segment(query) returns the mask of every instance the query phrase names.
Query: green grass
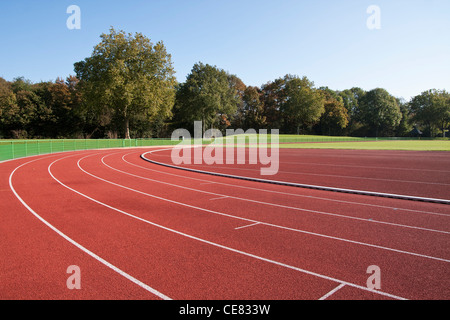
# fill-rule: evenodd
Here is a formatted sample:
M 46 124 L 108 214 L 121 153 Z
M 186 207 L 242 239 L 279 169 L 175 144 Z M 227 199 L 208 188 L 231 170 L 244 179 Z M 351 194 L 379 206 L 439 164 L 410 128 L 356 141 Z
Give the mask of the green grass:
M 279 148 L 303 148 L 326 149 L 349 149 L 372 150 L 399 150 L 422 151 L 450 151 L 450 140 L 441 138 L 437 139 L 425 138 L 420 139 L 414 138 L 366 138 L 350 137 L 328 136 L 306 135 L 279 135 Z M 241 136 L 234 136 L 225 137 L 224 140 L 219 139 L 215 140 L 217 144 L 224 143 L 229 143 L 233 141 L 234 137 L 239 137 L 243 142 L 242 138 L 246 137 L 245 143 L 249 143 L 253 147 L 257 147 L 256 135 L 243 135 Z M 267 143 L 271 143 L 271 136 L 265 136 Z M 236 138 L 237 145 L 244 146 Z
M 379 141 L 347 142 L 315 143 L 304 143 L 284 144 L 280 144 L 280 148 L 296 148 L 330 149 L 347 149 L 370 150 L 398 150 L 421 151 L 450 151 L 450 141 L 440 140 L 377 140 Z
M 324 142 L 347 141 L 364 141 L 369 138 L 350 137 L 342 136 L 331 136 L 309 135 L 279 135 L 278 139 L 280 143 L 293 143 L 297 142 L 301 143 L 306 142 Z M 219 142 L 220 141 L 229 142 L 235 139 L 239 142 L 239 139 L 243 139 L 245 136 L 247 143 L 252 139 L 257 139 L 258 137 L 262 137 L 266 138 L 269 143 L 271 140 L 271 134 L 265 135 L 243 134 L 241 135 L 236 135 L 223 137 L 222 139 L 219 138 L 215 140 Z
M 403 150 L 426 151 L 450 151 L 450 140 L 446 139 L 430 139 L 414 140 L 416 139 L 368 138 L 340 137 L 330 136 L 299 135 L 278 135 L 279 148 L 306 148 L 329 149 L 349 149 L 372 150 Z M 99 139 L 95 140 L 83 139 L 55 139 L 53 140 L 0 140 L 0 161 L 17 158 L 35 155 L 66 151 L 106 148 L 136 147 L 151 146 L 162 146 L 175 145 L 181 142 L 168 139 L 133 139 L 129 140 L 115 139 Z M 228 136 L 221 139 L 217 139 L 213 142 L 218 145 L 222 143 L 230 144 L 231 143 L 241 146 L 247 146 L 256 147 L 258 144 L 258 138 L 264 140 L 270 148 L 272 140 L 270 135 L 239 135 L 235 136 Z M 196 140 L 195 143 L 199 143 L 208 144 L 212 142 L 209 138 L 202 140 Z M 184 142 L 193 144 L 193 140 Z

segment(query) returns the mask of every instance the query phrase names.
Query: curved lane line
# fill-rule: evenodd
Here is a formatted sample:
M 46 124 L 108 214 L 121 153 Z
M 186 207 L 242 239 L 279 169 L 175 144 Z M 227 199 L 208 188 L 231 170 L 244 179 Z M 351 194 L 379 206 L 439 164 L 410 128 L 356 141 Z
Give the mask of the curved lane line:
M 348 239 L 331 236 L 312 232 L 304 230 L 287 227 L 251 219 L 236 216 L 220 212 L 191 205 L 173 200 L 168 199 L 141 191 L 115 183 L 97 176 L 84 170 L 80 165 L 81 160 L 91 156 L 89 155 L 78 160 L 77 164 L 80 170 L 96 179 L 103 181 L 127 190 L 164 201 L 198 210 L 245 221 L 253 223 L 259 223 L 259 224 L 277 228 L 321 237 L 350 243 L 399 253 L 420 257 L 445 262 L 450 263 L 450 259 L 441 258 L 392 248 L 371 244 Z
M 362 221 L 370 223 L 374 223 L 388 225 L 398 227 L 407 228 L 425 231 L 447 234 L 450 234 L 450 232 L 446 231 L 426 228 L 395 223 L 363 218 L 357 217 L 348 216 L 340 214 L 321 211 L 301 208 L 267 202 L 255 200 L 228 195 L 206 191 L 188 187 L 186 187 L 171 183 L 140 176 L 123 171 L 112 167 L 104 162 L 104 159 L 109 156 L 114 154 L 110 154 L 105 156 L 100 161 L 107 167 L 118 172 L 131 176 L 146 180 L 179 188 L 196 192 L 208 194 L 216 196 L 218 198 L 212 198 L 215 199 L 228 198 L 260 204 L 298 211 L 308 212 L 308 213 L 325 215 L 330 216 L 355 220 Z
M 450 184 L 446 183 L 427 182 L 425 181 L 409 180 L 389 179 L 383 178 L 363 177 L 346 175 L 326 174 L 304 172 L 280 171 L 277 172 L 282 173 L 301 175 L 325 176 L 329 177 L 346 178 L 353 179 L 370 180 L 374 180 L 394 182 L 426 184 L 435 185 L 450 185 Z M 382 169 L 403 170 L 407 170 L 428 171 L 425 169 L 414 169 L 400 168 L 378 167 L 369 167 L 354 165 L 356 166 L 348 165 L 335 165 L 338 166 L 344 166 L 352 168 L 371 168 Z M 251 171 L 260 171 L 256 169 L 242 168 L 235 168 L 221 167 L 220 169 Z M 283 163 L 298 164 L 323 165 L 327 166 L 331 166 L 330 164 L 310 163 L 295 162 L 283 161 Z M 194 163 L 193 165 L 196 167 L 210 167 L 207 165 Z M 450 171 L 438 170 L 430 170 L 433 171 L 449 173 Z M 151 153 L 166 150 L 168 149 L 160 149 L 149 152 Z M 203 160 L 203 157 L 199 158 L 193 157 L 194 160 L 197 159 Z M 167 155 L 158 155 L 164 157 L 170 157 Z M 278 160 L 274 162 L 280 163 Z
M 146 152 L 141 155 L 142 159 L 151 163 L 177 169 L 200 173 L 224 177 L 266 183 L 312 189 L 345 193 L 356 194 L 380 197 L 409 200 L 438 203 L 450 205 L 450 200 L 444 199 L 422 197 L 396 194 L 384 193 L 360 190 L 322 186 L 312 185 L 265 179 L 227 174 L 209 171 L 200 170 L 168 164 L 149 159 L 145 157 L 146 154 L 164 150 L 164 149 L 157 150 Z
M 373 293 L 389 297 L 394 299 L 407 300 L 406 298 L 387 293 L 382 291 L 369 289 L 369 288 L 345 281 L 334 278 L 310 271 L 293 266 L 273 260 L 259 256 L 243 251 L 229 247 L 216 243 L 191 235 L 169 228 L 139 217 L 90 197 L 66 185 L 59 180 L 52 174 L 51 169 L 52 165 L 62 159 L 58 159 L 49 165 L 48 170 L 53 179 L 61 185 L 71 191 L 98 204 L 132 218 L 165 230 L 200 242 L 249 257 L 300 272 L 328 280 Z M 78 165 L 81 170 L 87 174 L 95 178 L 103 181 L 126 189 L 133 190 L 132 188 L 125 187 L 98 177 L 86 171 L 79 166 L 79 162 L 85 158 L 90 156 L 86 156 L 78 160 Z M 153 197 L 171 202 L 175 202 L 173 201 L 154 196 Z M 194 207 L 189 205 L 188 205 L 188 207 Z M 245 220 L 252 221 L 252 220 L 245 219 Z
M 427 211 L 404 208 L 393 207 L 389 206 L 365 203 L 328 198 L 306 195 L 294 193 L 290 193 L 273 190 L 264 189 L 245 186 L 214 181 L 214 182 L 205 179 L 195 178 L 183 175 L 153 169 L 146 167 L 141 166 L 130 162 L 125 159 L 126 156 L 137 153 L 136 151 L 132 153 L 128 153 L 122 156 L 122 159 L 124 162 L 139 168 L 167 175 L 169 175 L 186 179 L 204 182 L 206 182 L 201 184 L 217 184 L 231 187 L 240 188 L 278 194 L 299 197 L 315 199 L 326 201 L 336 202 L 354 205 L 366 206 L 387 209 L 410 212 L 414 213 L 427 214 L 441 216 L 450 218 L 449 214 Z
M 119 274 L 129 280 L 162 299 L 167 300 L 171 300 L 169 297 L 133 277 L 117 267 L 107 261 L 86 248 L 62 232 L 47 221 L 34 211 L 20 196 L 15 189 L 13 185 L 12 180 L 13 176 L 18 169 L 32 162 L 36 161 L 41 159 L 36 159 L 25 163 L 15 168 L 12 172 L 9 177 L 9 184 L 12 191 L 16 197 L 29 212 L 30 212 L 43 223 L 48 227 L 55 232 L 60 236 L 93 258 L 106 266 Z M 62 159 L 74 156 L 75 155 L 71 155 L 59 159 L 51 163 L 57 162 Z

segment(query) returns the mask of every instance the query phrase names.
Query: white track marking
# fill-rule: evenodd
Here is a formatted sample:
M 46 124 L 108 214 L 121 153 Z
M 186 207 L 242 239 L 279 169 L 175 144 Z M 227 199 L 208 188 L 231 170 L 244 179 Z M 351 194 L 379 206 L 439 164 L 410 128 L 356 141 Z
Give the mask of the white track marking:
M 229 198 L 229 196 L 224 196 L 226 195 L 223 196 L 209 199 L 210 200 L 217 200 Z
M 215 176 L 219 176 L 244 180 L 275 184 L 286 186 L 290 186 L 313 189 L 327 191 L 341 192 L 362 195 L 366 195 L 407 200 L 413 200 L 422 201 L 445 204 L 450 204 L 450 199 L 438 199 L 406 195 L 388 193 L 384 193 L 372 191 L 352 189 L 348 189 L 340 187 L 321 186 L 308 184 L 274 180 L 272 179 L 264 179 L 253 177 L 243 176 L 221 173 L 222 172 L 207 171 L 165 163 L 158 162 L 154 160 L 147 159 L 144 155 L 152 152 L 152 150 L 141 155 L 141 158 L 150 162 L 164 166 L 192 172 L 207 174 Z M 236 168 L 236 170 L 244 170 L 240 169 Z
M 382 181 L 402 183 L 408 183 L 432 185 L 437 185 L 450 186 L 450 184 L 446 183 L 428 182 L 413 180 L 405 180 L 391 179 L 379 178 L 363 177 L 343 175 L 325 174 L 313 173 L 301 172 L 283 171 L 279 170 L 278 173 L 301 175 L 320 176 L 337 178 L 344 179 L 370 180 L 378 181 Z M 232 168 L 221 166 L 216 169 L 223 170 L 233 170 L 250 171 L 259 172 L 259 169 L 241 168 Z M 211 168 L 207 165 L 195 164 L 189 164 L 196 168 Z M 181 167 L 184 168 L 190 168 L 188 167 Z
M 239 227 L 233 228 L 236 230 L 237 230 L 253 226 L 260 224 L 258 221 L 257 223 L 253 223 L 248 225 L 246 225 Z
M 319 152 L 323 153 L 320 155 L 325 158 L 334 158 L 338 152 L 339 157 L 344 158 L 352 157 L 356 156 L 370 158 L 383 158 L 386 153 L 390 155 L 395 154 L 395 158 L 402 158 L 411 159 L 411 154 L 414 153 L 415 158 L 430 158 L 429 152 L 434 152 L 434 155 L 439 158 L 448 161 L 447 155 L 442 151 L 434 151 L 402 150 L 366 150 L 362 149 L 358 150 L 354 149 L 334 149 L 304 148 L 300 149 L 287 148 L 283 148 L 286 152 L 291 154 L 291 157 L 298 157 L 298 151 L 302 150 L 303 154 L 300 156 L 316 157 L 315 153 Z M 345 152 L 351 152 L 351 154 L 345 154 Z M 313 156 L 310 152 L 314 152 Z
M 88 196 L 66 185 L 59 180 L 52 174 L 51 167 L 61 159 L 59 159 L 51 163 L 48 168 L 48 171 L 53 179 L 58 183 L 69 190 L 85 198 L 105 207 L 127 216 L 137 220 L 190 239 L 194 240 L 229 251 L 249 257 L 262 261 L 286 268 L 297 271 L 323 279 L 328 280 L 366 291 L 371 291 L 366 287 L 317 273 L 303 269 L 297 267 L 273 260 L 259 256 L 243 251 L 229 247 L 213 242 L 191 235 L 166 227 L 134 215 Z M 405 298 L 381 291 L 377 291 L 378 294 L 400 300 L 406 300 Z M 116 185 L 116 184 L 97 177 L 97 179 Z M 89 175 L 95 177 L 95 176 L 85 171 L 80 167 L 81 170 Z M 87 157 L 85 157 L 78 160 L 78 164 L 83 159 Z M 123 188 L 130 189 L 125 187 Z
M 393 170 L 397 171 L 398 170 L 408 171 L 433 172 L 439 172 L 450 173 L 450 171 L 448 170 L 442 170 L 424 169 L 412 168 L 390 167 L 366 166 L 356 165 L 354 165 L 334 164 L 328 163 L 322 163 L 300 162 L 296 162 L 284 161 L 281 163 L 294 164 L 302 164 L 319 166 L 340 167 L 357 168 L 374 169 Z
M 450 234 L 450 232 L 446 231 L 439 230 L 420 227 L 388 222 L 370 219 L 355 217 L 333 213 L 295 207 L 284 205 L 261 201 L 245 198 L 216 193 L 188 187 L 182 186 L 175 184 L 145 177 L 137 175 L 121 170 L 112 167 L 104 162 L 104 159 L 110 155 L 106 155 L 100 161 L 107 167 L 118 172 L 142 179 L 183 189 L 201 193 L 209 194 L 217 196 L 217 197 L 208 200 L 215 200 L 227 198 L 233 199 L 265 205 L 277 207 L 290 210 L 306 212 L 314 214 L 318 214 L 361 221 L 373 223 L 383 224 L 398 227 L 407 228 L 439 233 Z
M 167 300 L 171 300 L 169 297 L 133 277 L 117 267 L 102 258 L 86 248 L 62 232 L 47 221 L 35 212 L 19 195 L 15 189 L 12 182 L 12 178 L 15 172 L 20 168 L 25 165 L 41 159 L 36 159 L 25 163 L 15 168 L 9 177 L 9 184 L 12 191 L 16 197 L 29 212 L 30 212 L 43 223 L 48 227 L 55 232 L 60 236 L 93 258 L 114 271 L 129 280 L 146 290 L 162 299 Z M 68 157 L 63 157 L 56 161 L 58 161 Z
M 406 180 L 390 179 L 380 178 L 362 177 L 345 175 L 323 174 L 315 173 L 299 172 L 283 171 L 279 170 L 278 173 L 292 174 L 299 175 L 308 175 L 317 176 L 334 177 L 341 178 L 356 179 L 365 180 L 386 181 L 390 182 L 409 183 L 423 184 L 434 185 L 443 185 L 448 186 L 450 184 L 446 183 L 426 182 L 414 180 Z M 259 171 L 259 169 L 241 168 L 231 168 L 222 166 L 217 169 L 231 170 L 254 171 Z M 189 164 L 197 168 L 208 168 L 211 166 L 200 164 Z M 154 152 L 163 150 L 163 149 L 159 150 L 155 150 Z M 168 157 L 167 155 L 163 155 L 164 157 Z
M 335 288 L 320 298 L 319 300 L 325 300 L 333 294 L 345 286 L 345 284 L 341 284 Z
M 281 229 L 307 234 L 330 239 L 379 249 L 425 258 L 449 263 L 450 260 L 442 258 L 420 254 L 402 250 L 367 243 L 331 236 L 298 229 L 278 225 L 232 215 L 191 205 L 173 200 L 168 199 L 147 193 L 128 187 L 110 181 L 97 176 L 84 170 L 80 165 L 81 160 L 82 160 L 93 155 L 88 155 L 78 160 L 77 165 L 79 169 L 88 175 L 96 179 L 116 186 L 124 189 L 150 197 L 171 203 L 194 209 L 206 212 L 228 217 L 253 223 L 259 222 L 260 224 Z
M 450 218 L 449 214 L 419 210 L 403 208 L 396 208 L 388 206 L 382 205 L 363 203 L 336 199 L 305 195 L 301 194 L 297 194 L 265 189 L 251 187 L 225 183 L 223 182 L 210 182 L 210 180 L 201 179 L 173 173 L 163 171 L 141 166 L 127 161 L 124 157 L 135 153 L 129 153 L 122 156 L 122 160 L 127 163 L 134 166 L 150 171 L 172 176 L 179 177 L 196 181 L 209 181 L 206 183 L 200 183 L 201 185 L 206 184 L 216 184 L 223 185 L 235 188 L 242 188 L 252 190 L 278 194 L 291 196 L 308 198 L 326 201 L 336 202 L 354 205 L 365 206 L 371 207 L 388 209 L 405 211 L 415 213 L 435 215 L 446 217 Z M 166 149 L 160 149 L 163 150 L 168 150 Z

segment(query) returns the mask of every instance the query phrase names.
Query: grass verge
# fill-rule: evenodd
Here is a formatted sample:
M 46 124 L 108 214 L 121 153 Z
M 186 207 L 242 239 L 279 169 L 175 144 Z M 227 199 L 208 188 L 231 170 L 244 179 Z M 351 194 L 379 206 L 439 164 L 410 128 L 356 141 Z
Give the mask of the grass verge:
M 395 150 L 418 151 L 450 151 L 450 141 L 438 140 L 396 140 L 390 141 L 383 140 L 379 141 L 349 142 L 303 143 L 280 144 L 279 148 L 316 149 L 345 149 L 368 150 Z

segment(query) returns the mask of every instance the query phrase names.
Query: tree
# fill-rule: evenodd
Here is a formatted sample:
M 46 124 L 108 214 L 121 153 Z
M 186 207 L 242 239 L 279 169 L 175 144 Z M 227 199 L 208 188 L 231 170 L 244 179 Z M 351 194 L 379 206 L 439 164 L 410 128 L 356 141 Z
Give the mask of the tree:
M 28 131 L 31 136 L 37 138 L 43 138 L 51 136 L 56 120 L 54 116 L 53 111 L 50 105 L 50 101 L 51 97 L 49 89 L 53 84 L 52 82 L 40 82 L 32 85 L 31 90 L 28 94 L 29 104 L 34 110 L 31 121 L 30 122 Z
M 256 87 L 250 86 L 245 89 L 243 97 L 243 103 L 244 117 L 243 126 L 246 131 L 248 128 L 256 129 L 266 128 L 266 116 L 264 116 L 264 104 L 261 98 L 262 91 Z
M 376 88 L 366 93 L 359 101 L 359 112 L 358 117 L 363 124 L 367 126 L 371 134 L 377 136 L 382 136 L 393 135 L 397 126 L 399 125 L 402 117 L 402 114 L 396 98 L 392 96 L 384 89 Z
M 423 92 L 419 95 L 414 97 L 409 103 L 410 111 L 412 114 L 412 119 L 418 123 L 427 127 L 430 136 L 435 136 L 437 129 L 441 129 L 444 136 L 446 128 L 449 126 L 450 120 L 450 94 L 444 90 L 431 89 Z
M 263 105 L 263 116 L 265 117 L 268 130 L 269 129 L 281 129 L 283 124 L 282 121 L 281 111 L 282 107 L 286 100 L 286 95 L 285 88 L 286 78 L 279 78 L 275 80 L 264 84 L 261 88 L 262 93 L 261 98 Z
M 100 43 L 96 45 L 91 56 L 82 61 L 75 63 L 75 70 L 84 98 L 85 106 L 93 108 L 98 116 L 108 117 L 108 122 L 118 122 L 121 126 L 126 139 L 130 139 L 130 123 L 136 119 L 143 116 L 149 121 L 158 116 L 170 117 L 175 95 L 174 87 L 176 83 L 170 55 L 162 42 L 154 44 L 146 37 L 140 33 L 134 34 L 117 31 L 111 28 L 109 34 L 102 34 Z
M 401 120 L 397 128 L 396 132 L 396 136 L 402 137 L 410 135 L 412 130 L 413 130 L 413 126 L 411 124 L 411 118 L 409 106 L 407 102 L 402 98 L 398 98 L 397 100 L 402 116 Z
M 247 87 L 241 79 L 235 75 L 229 75 L 228 80 L 229 78 L 230 87 L 234 89 L 235 93 L 235 97 L 237 102 L 235 115 L 232 115 L 232 119 L 227 119 L 229 120 L 227 124 L 234 126 L 236 128 L 241 128 L 244 126 L 245 118 L 245 112 L 244 108 L 245 108 L 243 99 L 245 91 Z
M 3 130 L 7 136 L 14 138 L 28 138 L 34 135 L 43 136 L 42 127 L 49 119 L 51 112 L 45 105 L 40 97 L 36 92 L 40 91 L 29 81 L 20 76 L 8 85 L 12 92 L 7 93 L 5 98 L 0 100 L 6 101 L 2 107 L 2 121 Z
M 314 83 L 308 80 L 306 77 L 300 78 L 296 76 L 286 75 L 284 79 L 285 83 L 285 102 L 284 100 L 281 106 L 281 110 L 284 118 L 284 124 L 289 131 L 299 134 L 301 131 L 311 127 L 318 122 L 325 110 L 324 103 L 325 101 L 323 96 L 320 91 L 314 88 Z
M 78 89 L 79 80 L 74 76 L 70 76 L 65 79 L 59 78 L 56 81 L 50 85 L 48 89 L 50 97 L 47 102 L 48 105 L 52 110 L 54 118 L 54 123 L 51 134 L 52 137 L 79 137 L 83 135 L 85 124 L 83 111 L 81 108 L 82 99 L 81 94 Z
M 359 108 L 359 102 L 366 93 L 364 90 L 358 87 L 352 87 L 354 88 L 344 90 L 339 92 L 339 95 L 342 99 L 343 104 L 347 111 L 349 118 L 349 123 L 346 128 L 347 135 L 365 135 L 361 130 L 363 126 L 361 122 Z
M 232 81 L 233 79 L 228 73 L 223 70 L 211 65 L 199 62 L 194 65 L 185 82 L 180 85 L 177 90 L 175 111 L 177 115 L 177 119 L 185 128 L 192 128 L 195 121 L 202 121 L 203 126 L 203 130 L 212 127 L 220 128 L 222 129 L 229 125 L 229 121 L 236 112 L 239 102 L 237 90 Z
M 342 97 L 337 93 L 329 90 L 330 89 L 321 89 L 323 95 L 325 99 L 324 108 L 325 110 L 320 119 L 320 125 L 322 134 L 335 135 L 339 135 L 342 131 L 349 123 L 349 119 L 348 110 L 345 108 Z
M 0 77 L 0 135 L 4 135 L 9 136 L 11 127 L 11 122 L 12 118 L 16 112 L 18 112 L 16 96 L 11 87 L 10 83 L 4 79 Z

